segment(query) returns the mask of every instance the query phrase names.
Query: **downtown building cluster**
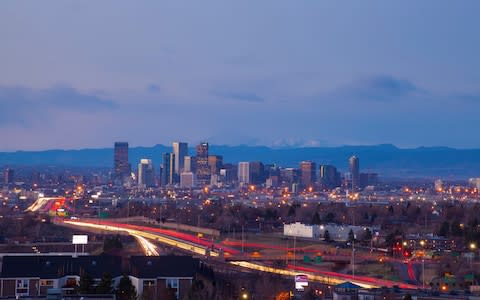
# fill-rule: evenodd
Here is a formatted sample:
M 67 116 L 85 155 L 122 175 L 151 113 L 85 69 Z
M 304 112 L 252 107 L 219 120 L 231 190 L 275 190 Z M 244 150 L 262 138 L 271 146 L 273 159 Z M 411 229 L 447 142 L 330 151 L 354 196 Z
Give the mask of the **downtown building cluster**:
M 358 156 L 349 157 L 349 171 L 341 174 L 335 166 L 327 164 L 318 164 L 313 161 L 300 161 L 298 167 L 284 167 L 273 164 L 265 164 L 260 161 L 241 161 L 235 164 L 224 162 L 223 155 L 209 153 L 209 145 L 206 141 L 200 143 L 190 152 L 187 142 L 172 142 L 172 152 L 163 153 L 161 163 L 155 166 L 151 158 L 141 158 L 134 173 L 128 159 L 128 142 L 116 142 L 114 146 L 114 166 L 112 179 L 116 185 L 135 185 L 140 189 L 145 189 L 157 187 L 186 188 L 204 188 L 210 186 L 225 188 L 260 186 L 270 188 L 288 188 L 292 193 L 319 188 L 326 190 L 330 190 L 341 187 L 354 192 L 368 186 L 377 184 L 379 176 L 375 173 L 360 173 L 360 165 Z

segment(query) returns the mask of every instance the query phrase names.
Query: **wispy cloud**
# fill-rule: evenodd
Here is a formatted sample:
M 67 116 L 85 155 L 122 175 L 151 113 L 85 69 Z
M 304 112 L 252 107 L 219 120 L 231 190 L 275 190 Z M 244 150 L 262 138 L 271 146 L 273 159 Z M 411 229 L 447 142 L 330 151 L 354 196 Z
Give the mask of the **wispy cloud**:
M 385 101 L 393 101 L 423 93 L 424 91 L 408 80 L 396 78 L 389 75 L 378 75 L 356 81 L 336 91 L 339 94 L 351 98 L 364 100 Z
M 117 107 L 116 103 L 111 100 L 101 98 L 91 94 L 83 93 L 67 86 L 59 86 L 47 89 L 39 90 L 18 86 L 14 87 L 0 86 L 0 103 L 1 107 L 0 114 L 0 124 L 9 124 L 28 125 L 34 123 L 35 120 L 42 119 L 54 112 L 63 112 L 90 113 L 98 111 L 112 110 Z
M 217 92 L 213 92 L 213 95 L 217 97 L 231 100 L 247 102 L 257 102 L 257 103 L 266 101 L 264 100 L 266 99 L 262 97 L 255 93 L 249 92 L 223 92 L 215 91 Z

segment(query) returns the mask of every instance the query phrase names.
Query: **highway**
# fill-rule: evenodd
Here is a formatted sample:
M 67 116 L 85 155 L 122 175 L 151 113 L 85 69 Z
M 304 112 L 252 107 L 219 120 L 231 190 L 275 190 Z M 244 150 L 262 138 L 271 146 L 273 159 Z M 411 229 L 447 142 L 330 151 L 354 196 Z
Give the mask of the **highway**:
M 226 247 L 223 244 L 205 240 L 192 235 L 179 232 L 151 227 L 127 224 L 96 220 L 83 221 L 77 220 L 65 220 L 64 223 L 69 225 L 101 230 L 119 232 L 124 232 L 133 236 L 138 240 L 146 255 L 158 255 L 156 248 L 149 240 L 157 242 L 198 255 L 204 256 L 219 257 L 222 251 L 226 257 L 237 255 L 241 252 L 235 249 Z M 398 286 L 405 289 L 418 289 L 419 286 L 363 276 L 354 276 L 340 273 L 323 271 L 316 269 L 289 265 L 284 269 L 271 267 L 260 263 L 248 261 L 241 261 L 237 260 L 228 262 L 231 265 L 246 269 L 278 274 L 288 276 L 294 276 L 300 273 L 307 274 L 311 280 L 318 281 L 329 284 L 336 284 L 349 281 L 367 288 L 387 286 L 388 287 Z

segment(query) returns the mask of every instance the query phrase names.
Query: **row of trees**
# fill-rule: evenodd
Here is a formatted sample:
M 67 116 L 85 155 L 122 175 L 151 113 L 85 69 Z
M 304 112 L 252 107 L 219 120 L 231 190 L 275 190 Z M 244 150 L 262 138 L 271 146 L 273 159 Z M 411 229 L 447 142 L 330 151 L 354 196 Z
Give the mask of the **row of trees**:
M 115 293 L 117 298 L 123 300 L 132 300 L 136 299 L 137 294 L 136 290 L 128 276 L 122 276 L 116 289 L 114 288 L 112 276 L 108 273 L 104 273 L 98 284 L 95 284 L 94 280 L 90 274 L 86 273 L 80 278 L 78 286 L 76 288 L 77 293 L 82 294 L 110 294 Z

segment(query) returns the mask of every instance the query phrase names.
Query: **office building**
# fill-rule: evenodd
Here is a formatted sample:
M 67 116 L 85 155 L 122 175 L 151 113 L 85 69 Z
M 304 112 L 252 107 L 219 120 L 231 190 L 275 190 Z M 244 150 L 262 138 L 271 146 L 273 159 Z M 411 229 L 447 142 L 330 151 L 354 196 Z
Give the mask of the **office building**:
M 376 173 L 360 173 L 360 181 L 359 183 L 361 188 L 364 188 L 368 186 L 374 186 L 378 184 L 378 174 Z
M 356 156 L 351 156 L 349 160 L 349 168 L 351 176 L 351 187 L 352 191 L 356 191 L 359 189 L 360 185 L 360 177 L 359 158 Z
M 205 186 L 209 184 L 210 184 L 210 177 L 211 171 L 208 162 L 208 151 L 209 147 L 208 143 L 203 142 L 196 146 L 196 176 L 197 184 L 200 186 Z
M 185 156 L 184 159 L 184 172 L 193 172 L 195 175 L 196 171 L 196 157 L 194 156 Z
M 300 179 L 301 185 L 303 188 L 307 188 L 312 187 L 315 185 L 316 181 L 316 163 L 311 161 L 302 161 L 300 164 L 300 169 L 301 175 Z
M 188 154 L 188 144 L 183 142 L 173 142 L 172 145 L 173 153 L 175 156 L 175 158 L 174 171 L 176 175 L 180 175 L 181 172 L 184 171 L 184 159 Z
M 138 182 L 138 186 L 143 188 L 147 188 L 154 187 L 155 185 L 154 167 L 151 159 L 141 159 L 139 164 L 138 167 L 138 177 L 137 175 Z
M 250 163 L 249 169 L 250 175 L 250 183 L 255 184 L 261 184 L 265 183 L 266 179 L 266 175 L 265 168 L 262 162 L 258 161 L 253 161 L 251 162 Z
M 14 180 L 14 170 L 9 168 L 8 168 L 4 170 L 4 182 L 6 185 L 13 184 Z
M 250 163 L 248 162 L 239 162 L 238 165 L 238 180 L 239 184 L 249 184 L 250 182 Z
M 323 188 L 332 189 L 340 186 L 341 184 L 341 177 L 339 172 L 338 172 L 336 167 L 331 165 L 320 165 L 319 172 L 319 181 Z
M 219 155 L 209 155 L 208 158 L 208 162 L 210 169 L 211 175 L 215 175 L 214 174 L 218 175 L 223 165 L 223 157 Z
M 299 181 L 299 170 L 295 168 L 282 168 L 284 169 L 280 169 L 280 181 L 282 185 L 286 186 L 290 186 L 294 183 L 298 183 Z
M 127 142 L 115 142 L 114 147 L 114 180 L 122 182 L 130 176 L 131 171 L 131 167 L 128 160 L 128 152 L 129 146 Z
M 180 187 L 183 188 L 191 188 L 195 186 L 195 177 L 194 173 L 190 172 L 182 172 L 180 175 Z
M 161 179 L 161 185 L 165 187 L 165 186 L 174 184 L 175 172 L 174 174 L 175 155 L 172 153 L 164 153 L 163 156 L 163 161 Z

